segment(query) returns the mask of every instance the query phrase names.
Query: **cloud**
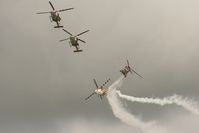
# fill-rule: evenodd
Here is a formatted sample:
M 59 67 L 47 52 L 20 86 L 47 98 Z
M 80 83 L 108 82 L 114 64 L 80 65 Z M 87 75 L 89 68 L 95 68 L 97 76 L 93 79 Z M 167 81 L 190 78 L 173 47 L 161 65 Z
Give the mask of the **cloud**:
M 61 13 L 62 23 L 70 32 L 75 33 L 88 29 L 92 31 L 81 38 L 86 40 L 88 45 L 80 45 L 84 51 L 82 54 L 74 54 L 72 50 L 67 43 L 58 43 L 58 40 L 66 36 L 62 31 L 53 28 L 55 23 L 50 23 L 47 15 L 36 15 L 35 13 L 43 10 L 47 12 L 50 8 L 48 1 L 33 0 L 19 0 L 15 1 L 7 0 L 0 0 L 0 11 L 2 22 L 0 26 L 1 31 L 0 48 L 0 89 L 1 87 L 0 100 L 1 109 L 0 116 L 4 116 L 0 121 L 4 126 L 5 131 L 0 131 L 7 133 L 13 132 L 17 133 L 30 132 L 45 133 L 39 128 L 43 128 L 47 132 L 53 132 L 56 128 L 43 124 L 49 122 L 55 123 L 52 119 L 59 119 L 59 117 L 68 116 L 72 118 L 86 115 L 92 117 L 106 117 L 112 120 L 111 112 L 106 101 L 99 101 L 94 98 L 86 104 L 82 103 L 85 97 L 93 90 L 94 86 L 92 82 L 92 78 L 97 78 L 100 84 L 106 77 L 113 79 L 119 75 L 119 71 L 127 58 L 138 71 L 144 76 L 143 80 L 131 76 L 125 80 L 123 92 L 132 96 L 163 97 L 175 93 L 186 96 L 198 98 L 199 94 L 198 88 L 199 84 L 198 80 L 199 70 L 198 72 L 199 43 L 198 38 L 199 10 L 198 5 L 199 1 L 191 0 L 170 0 L 164 1 L 156 0 L 150 1 L 146 0 L 142 1 L 101 0 L 96 1 L 91 0 L 81 1 L 77 0 L 61 1 L 52 0 L 52 2 L 57 9 L 75 7 L 74 11 Z M 80 129 L 81 123 L 76 119 L 72 119 L 73 123 L 67 118 L 68 131 L 76 132 L 85 130 L 89 132 L 89 128 L 96 132 L 101 131 L 116 131 L 134 132 L 132 128 L 122 124 L 114 123 L 117 119 L 107 122 L 95 120 L 90 121 L 85 118 L 81 121 L 84 126 Z M 169 119 L 167 125 L 172 132 L 198 131 L 197 125 L 198 119 L 191 116 L 184 117 L 183 115 L 177 116 L 175 114 L 174 118 Z M 135 104 L 133 112 L 143 114 L 147 117 L 158 117 L 156 112 L 151 111 L 147 105 L 140 107 Z M 5 114 L 13 118 L 9 121 Z M 178 126 L 179 122 L 183 127 Z M 168 113 L 165 109 L 163 112 Z
M 107 133 L 113 132 L 116 133 L 120 133 L 122 132 L 129 133 L 136 130 L 129 127 L 125 125 L 119 123 L 115 123 L 114 125 L 114 122 L 102 121 L 98 119 L 92 120 L 81 119 L 78 119 L 74 120 L 70 121 L 72 122 L 68 122 L 64 124 L 60 124 L 62 125 L 57 133 L 81 133 L 102 133 L 100 132 Z
M 168 129 L 174 133 L 187 133 L 189 132 L 194 133 L 198 133 L 199 129 L 198 122 L 199 124 L 199 117 L 193 115 L 189 115 L 185 114 L 186 115 L 173 115 L 174 117 L 167 121 L 167 125 L 164 126 L 167 126 Z
M 123 132 L 128 133 L 142 133 L 141 131 L 136 128 L 125 125 L 122 123 L 115 122 L 111 121 L 101 120 L 103 119 L 98 118 L 91 120 L 83 118 L 78 118 L 70 121 L 62 122 L 59 123 L 58 129 L 56 133 L 94 133 L 92 132 L 98 133 L 102 133 L 100 132 L 107 133 L 113 132 L 115 133 L 119 133 Z M 189 114 L 176 114 L 174 119 L 171 114 L 170 117 L 168 114 L 167 118 L 165 118 L 161 121 L 165 121 L 161 124 L 160 122 L 157 126 L 149 128 L 147 133 L 152 133 L 150 132 L 157 133 L 186 133 L 190 132 L 194 133 L 198 133 L 199 128 L 198 126 L 199 118 Z

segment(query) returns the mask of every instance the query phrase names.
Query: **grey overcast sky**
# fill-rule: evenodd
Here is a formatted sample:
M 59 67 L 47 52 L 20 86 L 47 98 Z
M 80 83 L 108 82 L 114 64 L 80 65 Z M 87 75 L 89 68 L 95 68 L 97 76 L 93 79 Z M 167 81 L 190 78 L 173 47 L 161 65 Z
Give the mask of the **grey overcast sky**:
M 84 100 L 95 88 L 92 79 L 95 78 L 101 85 L 107 78 L 111 78 L 111 82 L 109 85 L 121 75 L 119 71 L 128 59 L 130 63 L 145 79 L 141 79 L 133 75 L 129 75 L 125 80 L 121 91 L 125 94 L 142 97 L 162 97 L 174 94 L 178 94 L 192 98 L 199 102 L 199 84 L 198 80 L 199 74 L 199 14 L 199 1 L 193 0 L 82 0 L 51 0 L 56 9 L 60 9 L 74 7 L 75 9 L 60 14 L 64 28 L 74 34 L 89 29 L 89 32 L 80 37 L 88 43 L 80 45 L 84 53 L 73 53 L 73 48 L 70 48 L 68 42 L 57 42 L 61 39 L 68 37 L 62 30 L 53 28 L 55 24 L 50 22 L 48 14 L 38 16 L 35 12 L 52 10 L 47 0 L 0 0 L 0 14 L 1 18 L 0 31 L 0 132 L 5 133 L 76 133 L 103 132 L 107 133 L 112 132 L 118 133 L 135 131 L 130 127 L 126 126 L 117 119 L 113 115 L 106 98 L 101 102 L 96 96 L 86 102 Z M 129 110 L 135 114 L 142 117 L 143 120 L 158 120 L 160 124 L 169 128 L 172 132 L 181 133 L 185 133 L 191 131 L 195 133 L 199 130 L 198 124 L 199 118 L 190 114 L 182 109 L 174 106 L 160 107 L 152 105 L 133 104 L 127 102 Z

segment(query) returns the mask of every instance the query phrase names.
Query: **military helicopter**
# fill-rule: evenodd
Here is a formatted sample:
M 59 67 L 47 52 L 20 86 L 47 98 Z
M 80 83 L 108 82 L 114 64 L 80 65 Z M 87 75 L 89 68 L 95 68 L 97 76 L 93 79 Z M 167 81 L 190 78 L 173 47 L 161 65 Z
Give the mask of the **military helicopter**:
M 104 88 L 104 87 L 110 80 L 109 78 L 100 88 L 98 85 L 95 79 L 93 79 L 94 82 L 96 86 L 96 88 L 94 92 L 86 98 L 84 99 L 87 100 L 92 96 L 95 94 L 99 97 L 100 97 L 101 101 L 103 97 L 107 94 L 108 90 L 108 88 Z
M 54 26 L 54 28 L 62 28 L 64 27 L 60 25 L 61 18 L 60 17 L 59 12 L 70 10 L 74 9 L 75 8 L 70 8 L 59 10 L 55 10 L 55 9 L 51 2 L 49 1 L 50 6 L 52 7 L 53 11 L 45 12 L 39 12 L 35 14 L 46 14 L 50 13 L 52 15 L 50 16 L 49 17 L 51 22 L 54 22 L 52 21 L 56 22 L 57 26 Z
M 133 72 L 140 77 L 143 78 L 143 77 L 130 67 L 129 62 L 127 59 L 127 63 L 124 68 L 125 69 L 123 69 L 119 71 L 126 77 L 127 77 L 127 75 L 130 71 L 131 75 Z
M 83 40 L 78 38 L 78 36 L 79 36 L 89 31 L 90 30 L 87 30 L 78 34 L 74 36 L 69 32 L 67 30 L 63 29 L 63 31 L 64 31 L 70 35 L 70 37 L 62 40 L 60 40 L 60 42 L 64 41 L 69 40 L 70 47 L 71 46 L 73 46 L 77 49 L 73 52 L 81 52 L 84 50 L 80 50 L 78 41 L 80 41 L 84 43 L 87 43 Z

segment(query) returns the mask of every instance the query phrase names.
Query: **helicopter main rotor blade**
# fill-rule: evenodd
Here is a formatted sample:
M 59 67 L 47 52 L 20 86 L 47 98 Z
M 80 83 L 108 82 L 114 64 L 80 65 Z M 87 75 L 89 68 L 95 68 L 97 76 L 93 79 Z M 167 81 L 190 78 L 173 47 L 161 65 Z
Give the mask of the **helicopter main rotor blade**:
M 110 80 L 110 77 L 109 79 L 100 87 L 104 87 Z
M 73 36 L 71 33 L 64 29 L 62 30 L 64 31 L 70 35 Z
M 77 38 L 78 40 L 84 43 L 86 43 L 84 40 Z
M 143 78 L 140 74 L 138 74 L 135 70 L 131 69 L 132 71 L 140 77 Z
M 91 97 L 91 96 L 95 94 L 95 92 L 94 92 L 86 98 L 84 99 L 87 100 Z
M 127 67 L 132 75 L 132 71 L 133 71 L 135 70 L 131 69 L 128 59 L 127 62 Z
M 68 8 L 66 9 L 59 10 L 56 12 L 60 12 L 70 10 L 75 9 L 73 8 Z
M 82 32 L 75 36 L 76 37 L 81 35 L 89 31 L 90 30 L 85 30 L 87 31 Z
M 64 39 L 58 41 L 60 42 L 65 41 L 70 39 L 71 38 L 68 38 Z
M 49 3 L 51 6 L 54 11 L 55 9 L 51 2 L 49 0 Z
M 133 74 L 132 70 L 133 69 L 129 68 L 129 72 L 132 74 Z
M 129 62 L 127 59 L 127 64 L 130 68 Z
M 39 12 L 37 13 L 35 14 L 43 14 L 52 13 L 50 12 Z
M 98 85 L 95 79 L 93 79 L 94 82 L 96 86 L 97 89 L 98 87 Z
M 102 96 L 100 94 L 100 98 L 102 101 Z

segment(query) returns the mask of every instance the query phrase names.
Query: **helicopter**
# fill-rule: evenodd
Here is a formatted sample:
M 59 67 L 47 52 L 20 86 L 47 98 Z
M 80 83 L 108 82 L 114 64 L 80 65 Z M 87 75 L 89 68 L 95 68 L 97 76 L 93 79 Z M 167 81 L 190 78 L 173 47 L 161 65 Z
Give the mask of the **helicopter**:
M 64 41 L 69 40 L 70 47 L 72 47 L 72 46 L 76 48 L 77 49 L 73 52 L 81 52 L 84 50 L 80 50 L 78 41 L 80 41 L 84 43 L 87 43 L 83 40 L 78 38 L 78 36 L 79 36 L 89 31 L 90 30 L 87 30 L 78 34 L 74 36 L 69 32 L 67 30 L 63 29 L 63 31 L 65 31 L 68 35 L 69 33 L 70 37 L 59 41 L 60 42 Z
M 107 96 L 108 88 L 104 88 L 104 86 L 110 81 L 110 77 L 101 87 L 99 87 L 95 79 L 93 79 L 94 82 L 96 86 L 96 88 L 94 92 L 92 94 L 85 98 L 85 100 L 87 100 L 92 96 L 95 94 L 99 97 L 100 97 L 101 101 L 102 99 L 106 94 Z
M 56 22 L 57 26 L 54 26 L 54 28 L 62 28 L 64 27 L 60 25 L 61 18 L 59 14 L 59 12 L 61 12 L 74 9 L 75 8 L 70 8 L 59 10 L 55 10 L 55 9 L 51 2 L 49 0 L 49 3 L 53 10 L 48 12 L 39 12 L 35 14 L 46 14 L 50 13 L 50 16 L 49 17 L 51 22 L 54 22 L 52 21 Z
M 143 78 L 143 77 L 130 67 L 129 62 L 127 59 L 127 63 L 124 68 L 125 69 L 121 69 L 120 72 L 125 76 L 123 77 L 127 77 L 127 75 L 130 71 L 131 74 L 134 73 L 140 77 Z

